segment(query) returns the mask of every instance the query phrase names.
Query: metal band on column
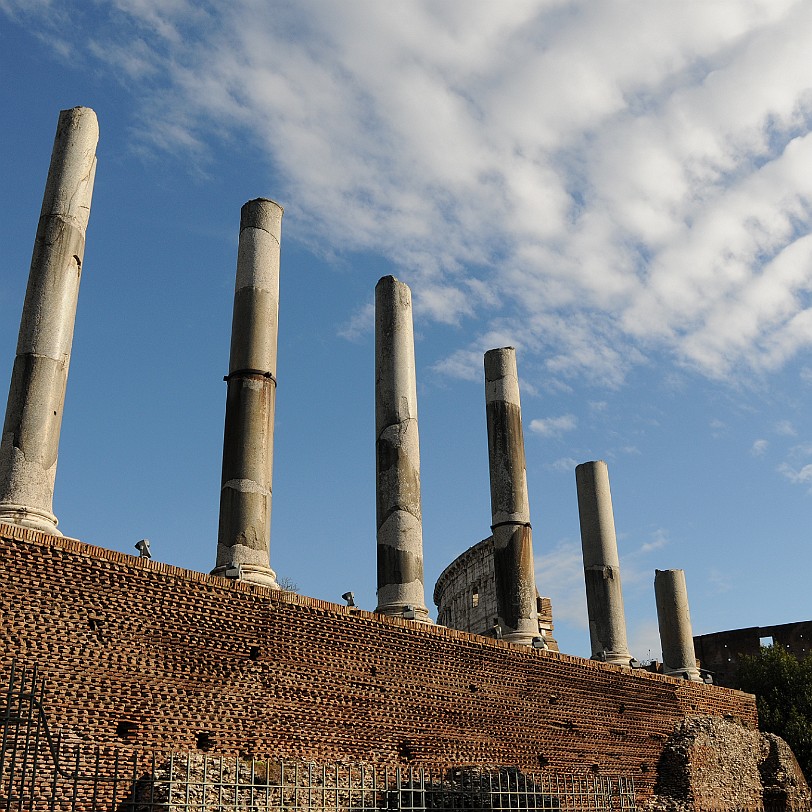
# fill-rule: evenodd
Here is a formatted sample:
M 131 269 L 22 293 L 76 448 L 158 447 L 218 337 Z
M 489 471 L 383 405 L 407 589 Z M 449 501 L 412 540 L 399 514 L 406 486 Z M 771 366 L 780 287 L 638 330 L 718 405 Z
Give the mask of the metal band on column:
M 514 347 L 486 351 L 484 359 L 493 538 L 498 617 L 503 639 L 528 645 L 539 635 L 532 541 L 518 377 Z
M 217 561 L 213 574 L 226 575 L 278 589 L 274 571 L 270 568 L 270 544 L 278 321 L 280 248 L 282 207 L 266 198 L 248 201 L 242 208 L 230 356 L 224 437 Z
M 424 596 L 420 463 L 411 293 L 408 286 L 391 276 L 385 276 L 377 283 L 375 293 L 375 361 L 377 568 L 377 613 L 430 622 Z

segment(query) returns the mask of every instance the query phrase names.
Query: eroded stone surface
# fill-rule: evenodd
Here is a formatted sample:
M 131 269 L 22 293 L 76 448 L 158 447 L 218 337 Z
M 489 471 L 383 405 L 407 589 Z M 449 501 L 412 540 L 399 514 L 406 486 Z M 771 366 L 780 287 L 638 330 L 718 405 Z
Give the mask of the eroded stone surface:
M 375 290 L 375 365 L 377 581 L 377 612 L 393 616 L 413 615 L 414 620 L 430 622 L 424 596 L 420 460 L 411 294 L 408 286 L 391 276 L 380 278 Z
M 715 717 L 688 717 L 677 724 L 661 755 L 657 768 L 655 795 L 643 808 L 648 812 L 693 812 L 712 809 L 721 812 L 761 809 L 765 803 L 786 803 L 786 809 L 808 809 L 810 800 L 809 788 L 788 745 L 779 737 L 748 729 L 734 721 Z
M 684 570 L 674 569 L 665 571 L 656 570 L 654 586 L 663 658 L 663 673 L 674 675 L 684 675 L 689 679 L 697 681 L 701 679 L 697 668 Z
M 517 368 L 514 347 L 489 350 L 485 354 L 484 363 L 494 558 L 498 614 L 497 623 L 501 628 L 503 639 L 528 645 L 539 633 L 528 494 Z
M 628 647 L 616 536 L 607 465 L 604 461 L 591 461 L 579 465 L 575 468 L 590 637 L 593 657 L 628 666 L 631 656 Z
M 233 565 L 240 565 L 241 579 L 276 587 L 275 574 L 270 566 L 270 542 L 272 499 L 273 443 L 275 410 L 279 290 L 279 271 L 282 207 L 266 198 L 248 201 L 242 208 L 235 288 L 224 439 L 216 574 L 224 574 Z
M 96 149 L 99 133 L 96 115 L 90 108 L 78 107 L 60 112 L 32 258 L 0 449 L 0 520 L 60 535 L 52 508 L 58 450 L 85 242 L 96 167 Z

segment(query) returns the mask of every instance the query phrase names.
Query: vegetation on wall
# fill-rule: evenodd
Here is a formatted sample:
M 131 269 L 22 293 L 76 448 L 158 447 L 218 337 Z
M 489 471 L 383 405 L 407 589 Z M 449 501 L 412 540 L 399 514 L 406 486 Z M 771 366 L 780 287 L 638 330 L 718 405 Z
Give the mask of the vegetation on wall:
M 812 657 L 808 656 L 800 660 L 779 645 L 763 647 L 757 656 L 744 656 L 739 663 L 738 675 L 741 689 L 756 695 L 760 730 L 780 735 L 790 745 L 808 781 L 812 779 Z

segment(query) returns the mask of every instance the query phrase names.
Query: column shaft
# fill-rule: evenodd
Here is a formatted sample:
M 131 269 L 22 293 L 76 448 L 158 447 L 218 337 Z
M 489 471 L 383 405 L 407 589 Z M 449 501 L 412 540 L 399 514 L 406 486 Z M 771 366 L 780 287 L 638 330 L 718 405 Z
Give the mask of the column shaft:
M 628 665 L 631 658 L 628 648 L 617 545 L 607 465 L 603 460 L 580 464 L 575 468 L 590 636 L 593 658 Z
M 696 665 L 696 658 L 690 617 L 686 583 L 684 571 L 679 569 L 660 571 L 655 569 L 655 594 L 662 651 L 664 673 L 676 676 L 682 676 L 695 681 L 702 681 Z
M 487 351 L 484 358 L 486 403 L 495 573 L 498 611 L 504 639 L 528 645 L 539 635 L 531 528 L 526 477 L 526 466 L 515 350 L 510 347 Z
M 217 565 L 213 573 L 221 575 L 235 565 L 239 565 L 242 579 L 278 589 L 275 574 L 270 565 L 270 543 L 278 320 L 280 249 L 282 207 L 269 200 L 256 198 L 242 206 L 241 217 L 226 406 L 217 559 Z
M 410 288 L 391 276 L 380 278 L 375 290 L 375 362 L 377 565 L 377 612 L 393 616 L 403 616 L 407 606 L 412 607 L 415 620 L 430 622 L 424 596 L 420 463 L 412 309 Z
M 78 107 L 60 112 L 31 264 L 0 449 L 0 520 L 58 535 L 57 520 L 53 513 L 53 495 L 60 435 L 86 234 L 96 168 L 96 148 L 99 133 L 96 115 L 90 108 Z

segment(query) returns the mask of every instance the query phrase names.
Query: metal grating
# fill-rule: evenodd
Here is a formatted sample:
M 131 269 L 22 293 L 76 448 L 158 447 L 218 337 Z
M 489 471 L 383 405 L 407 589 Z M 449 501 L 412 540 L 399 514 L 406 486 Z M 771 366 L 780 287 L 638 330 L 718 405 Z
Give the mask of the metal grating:
M 513 767 L 432 769 L 424 767 L 380 767 L 352 764 L 320 764 L 219 756 L 197 753 L 160 755 L 130 747 L 125 751 L 66 741 L 52 734 L 44 709 L 45 687 L 35 668 L 12 666 L 0 719 L 0 810 L 7 812 L 225 812 L 420 812 L 428 810 L 564 810 L 568 812 L 623 812 L 636 809 L 634 783 L 630 778 L 552 772 L 524 773 Z

